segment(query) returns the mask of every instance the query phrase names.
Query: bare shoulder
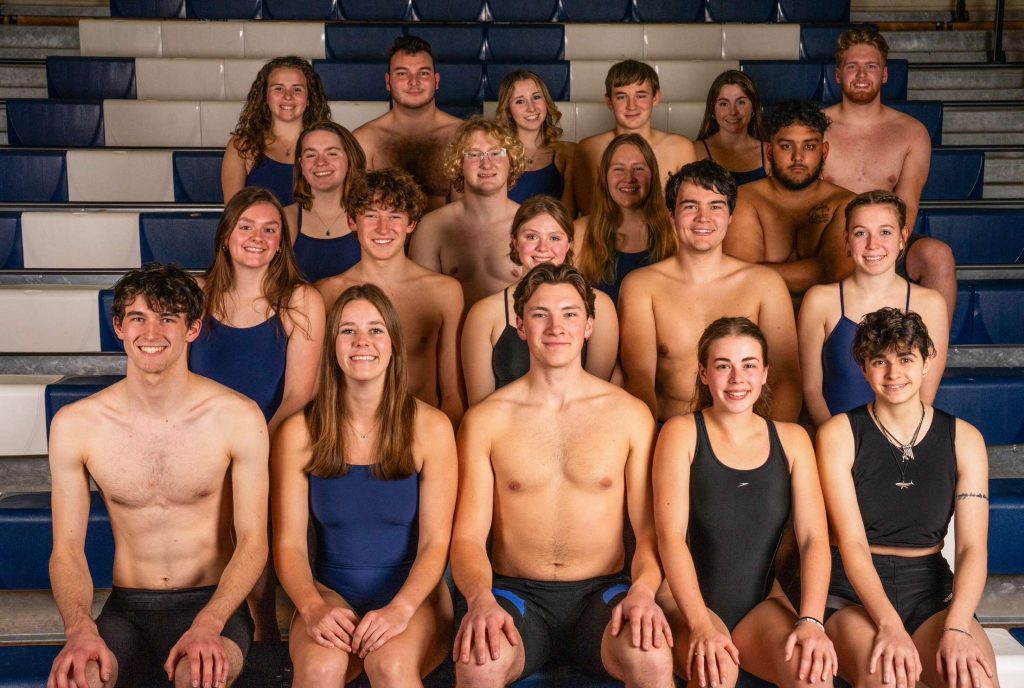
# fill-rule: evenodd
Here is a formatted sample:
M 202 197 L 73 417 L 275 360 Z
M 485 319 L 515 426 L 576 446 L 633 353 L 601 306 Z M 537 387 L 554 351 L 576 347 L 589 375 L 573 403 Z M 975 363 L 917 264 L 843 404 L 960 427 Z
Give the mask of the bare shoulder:
M 853 439 L 852 428 L 847 413 L 839 413 L 829 419 L 817 429 L 817 440 L 820 445 L 827 446 L 830 442 L 841 441 L 845 440 L 849 441 Z
M 364 140 L 376 140 L 387 128 L 387 124 L 392 118 L 391 112 L 387 112 L 373 119 L 366 122 L 357 128 L 352 133 L 362 145 Z
M 463 120 L 437 108 L 436 125 L 435 131 L 440 134 L 446 137 L 452 136 L 457 128 L 463 123 Z
M 561 157 L 565 160 L 571 159 L 575 155 L 578 145 L 576 142 L 568 141 L 558 141 L 553 145 L 557 156 Z
M 228 417 L 242 421 L 258 419 L 261 424 L 265 426 L 265 420 L 262 412 L 257 404 L 250 398 L 234 390 L 211 379 L 195 374 L 190 374 L 191 387 L 189 393 L 193 401 L 207 412 L 220 417 Z
M 456 296 L 462 297 L 462 288 L 459 282 L 453 277 L 432 271 L 417 264 L 410 268 L 414 271 L 414 280 L 424 289 L 421 293 L 424 297 L 428 296 L 434 300 L 442 303 L 449 302 Z
M 957 448 L 964 448 L 980 446 L 984 451 L 985 447 L 984 438 L 980 431 L 973 425 L 967 421 L 958 417 L 954 417 L 955 423 L 955 443 Z
M 467 314 L 467 321 L 471 318 L 478 320 L 486 320 L 503 319 L 505 300 L 505 292 L 501 291 L 490 295 L 479 300 L 471 306 Z M 452 278 L 448 278 L 455 282 L 455 286 L 461 290 L 461 286 Z
M 753 203 L 768 200 L 771 187 L 770 181 L 768 177 L 739 186 L 737 190 L 737 206 L 741 203 Z
M 121 410 L 119 402 L 122 396 L 125 383 L 123 379 L 94 394 L 64 406 L 56 413 L 51 423 L 51 432 L 83 434 L 93 431 L 103 423 L 103 419 L 111 414 L 120 414 Z
M 656 136 L 655 140 L 656 144 L 663 145 L 680 152 L 690 152 L 694 151 L 694 144 L 692 140 L 684 135 L 675 133 L 656 130 L 655 132 Z
M 429 446 L 436 446 L 439 442 L 452 435 L 453 431 L 450 419 L 442 411 L 416 398 L 416 413 L 414 423 L 414 442 L 418 444 L 422 442 Z
M 884 125 L 892 130 L 893 139 L 897 139 L 908 137 L 918 138 L 923 137 L 930 141 L 927 129 L 921 121 L 914 117 L 908 114 L 887 106 L 883 106 L 883 110 L 886 114 Z
M 654 428 L 654 419 L 647 405 L 642 401 L 616 385 L 601 379 L 594 377 L 589 383 L 594 397 L 601 400 L 603 406 L 616 416 L 616 424 L 628 424 L 629 428 L 639 429 Z
M 315 289 L 319 292 L 327 309 L 329 309 L 338 298 L 343 291 L 356 283 L 348 276 L 352 269 L 344 273 L 321 279 L 314 284 Z
M 648 292 L 654 287 L 655 283 L 666 278 L 671 278 L 670 268 L 674 258 L 669 258 L 631 271 L 623 280 L 621 290 L 624 294 L 628 290 L 630 294 L 634 296 Z M 602 295 L 603 292 L 596 292 Z
M 839 304 L 839 283 L 831 283 L 829 284 L 821 284 L 812 286 L 805 294 L 800 305 L 800 310 L 803 311 L 806 309 L 810 312 L 818 312 L 829 304 Z
M 923 310 L 922 306 L 929 308 L 936 308 L 941 307 L 943 313 L 945 313 L 947 308 L 945 300 L 941 293 L 934 289 L 916 284 L 910 282 L 911 300 L 914 305 L 913 310 L 918 311 Z
M 577 150 L 582 153 L 588 155 L 593 156 L 602 152 L 614 137 L 614 131 L 609 131 L 587 137 L 577 143 Z
M 771 290 L 784 292 L 788 299 L 789 292 L 785 282 L 778 272 L 761 264 L 751 263 L 729 256 L 724 256 L 730 261 L 726 264 L 735 265 L 738 273 L 742 278 L 747 288 L 762 290 L 762 296 L 773 296 Z
M 463 205 L 460 199 L 425 214 L 418 224 L 415 232 L 422 235 L 425 231 L 429 233 L 439 231 L 449 225 L 458 218 L 462 211 Z
M 810 438 L 807 432 L 802 426 L 797 423 L 780 421 L 770 421 L 773 422 L 784 450 L 788 453 L 794 450 L 805 452 L 811 451 L 811 443 Z
M 856 194 L 848 189 L 823 179 L 819 180 L 822 191 L 821 195 L 824 201 L 831 205 L 833 205 L 838 209 L 844 207 Z

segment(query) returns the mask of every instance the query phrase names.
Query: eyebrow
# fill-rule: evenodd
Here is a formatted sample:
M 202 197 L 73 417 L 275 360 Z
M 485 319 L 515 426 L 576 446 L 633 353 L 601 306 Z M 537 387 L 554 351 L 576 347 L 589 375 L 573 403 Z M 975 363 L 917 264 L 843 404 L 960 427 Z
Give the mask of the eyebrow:
M 245 215 L 241 215 L 238 221 L 247 221 L 256 225 L 257 221 Z M 280 224 L 280 220 L 271 220 L 263 223 L 265 225 L 276 225 Z
M 760 358 L 756 356 L 749 356 L 741 359 L 741 362 L 754 361 L 760 361 Z M 713 358 L 714 362 L 722 361 L 727 362 L 731 362 L 731 359 L 724 357 L 718 357 L 714 359 Z
M 353 326 L 358 325 L 353 321 L 344 321 L 339 323 L 339 327 L 348 325 Z M 369 325 L 384 325 L 384 322 L 379 320 L 373 320 L 375 321 L 370 321 L 365 324 Z

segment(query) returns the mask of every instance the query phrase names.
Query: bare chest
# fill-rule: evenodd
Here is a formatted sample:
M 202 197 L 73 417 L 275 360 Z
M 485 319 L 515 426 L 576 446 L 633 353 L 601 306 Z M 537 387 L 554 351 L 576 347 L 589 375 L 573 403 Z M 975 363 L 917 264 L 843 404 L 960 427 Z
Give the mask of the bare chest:
M 429 289 L 429 285 L 422 285 L 417 282 L 410 282 L 385 290 L 396 307 L 402 327 L 405 349 L 409 354 L 415 355 L 428 350 L 433 351 L 443 322 L 443 312 L 440 305 Z
M 908 149 L 901 136 L 890 128 L 880 127 L 853 131 L 846 127 L 839 127 L 829 132 L 828 138 L 830 149 L 829 157 L 822 173 L 826 180 L 857 193 L 878 189 L 892 190 L 898 182 Z
M 698 340 L 706 326 L 720 317 L 743 316 L 756 323 L 759 309 L 756 295 L 748 290 L 737 289 L 737 284 L 730 283 L 694 286 L 681 286 L 674 290 L 663 292 L 653 299 L 658 357 L 663 361 L 683 362 L 695 364 Z
M 463 283 L 485 280 L 495 280 L 502 286 L 519 278 L 522 269 L 513 264 L 509 256 L 509 228 L 506 222 L 474 227 L 460 226 L 451 228 L 447 233 L 441 252 L 442 271 Z
M 797 207 L 786 207 L 775 204 L 765 204 L 757 211 L 761 214 L 765 237 L 765 253 L 768 262 L 783 262 L 816 255 L 823 232 L 831 221 L 835 211 L 835 205 L 827 200 L 815 200 Z

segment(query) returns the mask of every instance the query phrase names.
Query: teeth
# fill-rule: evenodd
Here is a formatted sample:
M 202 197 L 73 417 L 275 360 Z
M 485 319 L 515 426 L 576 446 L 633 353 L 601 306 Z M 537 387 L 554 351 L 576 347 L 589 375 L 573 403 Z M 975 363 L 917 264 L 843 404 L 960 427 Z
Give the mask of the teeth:
M 353 356 L 349 358 L 354 361 L 370 361 L 375 360 L 376 356 L 366 355 L 361 355 L 357 356 Z
M 161 346 L 140 346 L 139 348 L 146 353 L 153 354 L 161 352 L 165 348 Z

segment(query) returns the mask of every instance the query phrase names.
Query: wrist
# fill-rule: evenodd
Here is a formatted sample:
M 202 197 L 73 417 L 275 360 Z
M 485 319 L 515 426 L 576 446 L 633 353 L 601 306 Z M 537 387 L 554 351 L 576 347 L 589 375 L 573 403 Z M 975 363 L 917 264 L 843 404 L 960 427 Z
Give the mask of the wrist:
M 70 625 L 65 628 L 65 637 L 70 640 L 85 636 L 98 636 L 98 628 L 95 623 L 91 618 L 85 618 Z
M 963 635 L 968 638 L 973 639 L 973 635 L 969 631 L 964 628 L 950 625 L 948 625 L 943 628 L 943 634 Z
M 190 629 L 207 631 L 218 635 L 223 629 L 224 625 L 224 621 L 217 618 L 213 613 L 206 610 L 203 610 L 198 613 L 190 627 Z
M 804 625 L 819 628 L 823 633 L 825 629 L 823 621 L 813 616 L 807 615 L 798 618 L 794 624 L 794 628 L 798 628 Z
M 396 596 L 387 606 L 392 608 L 407 618 L 411 618 L 415 611 L 416 607 L 407 601 Z

